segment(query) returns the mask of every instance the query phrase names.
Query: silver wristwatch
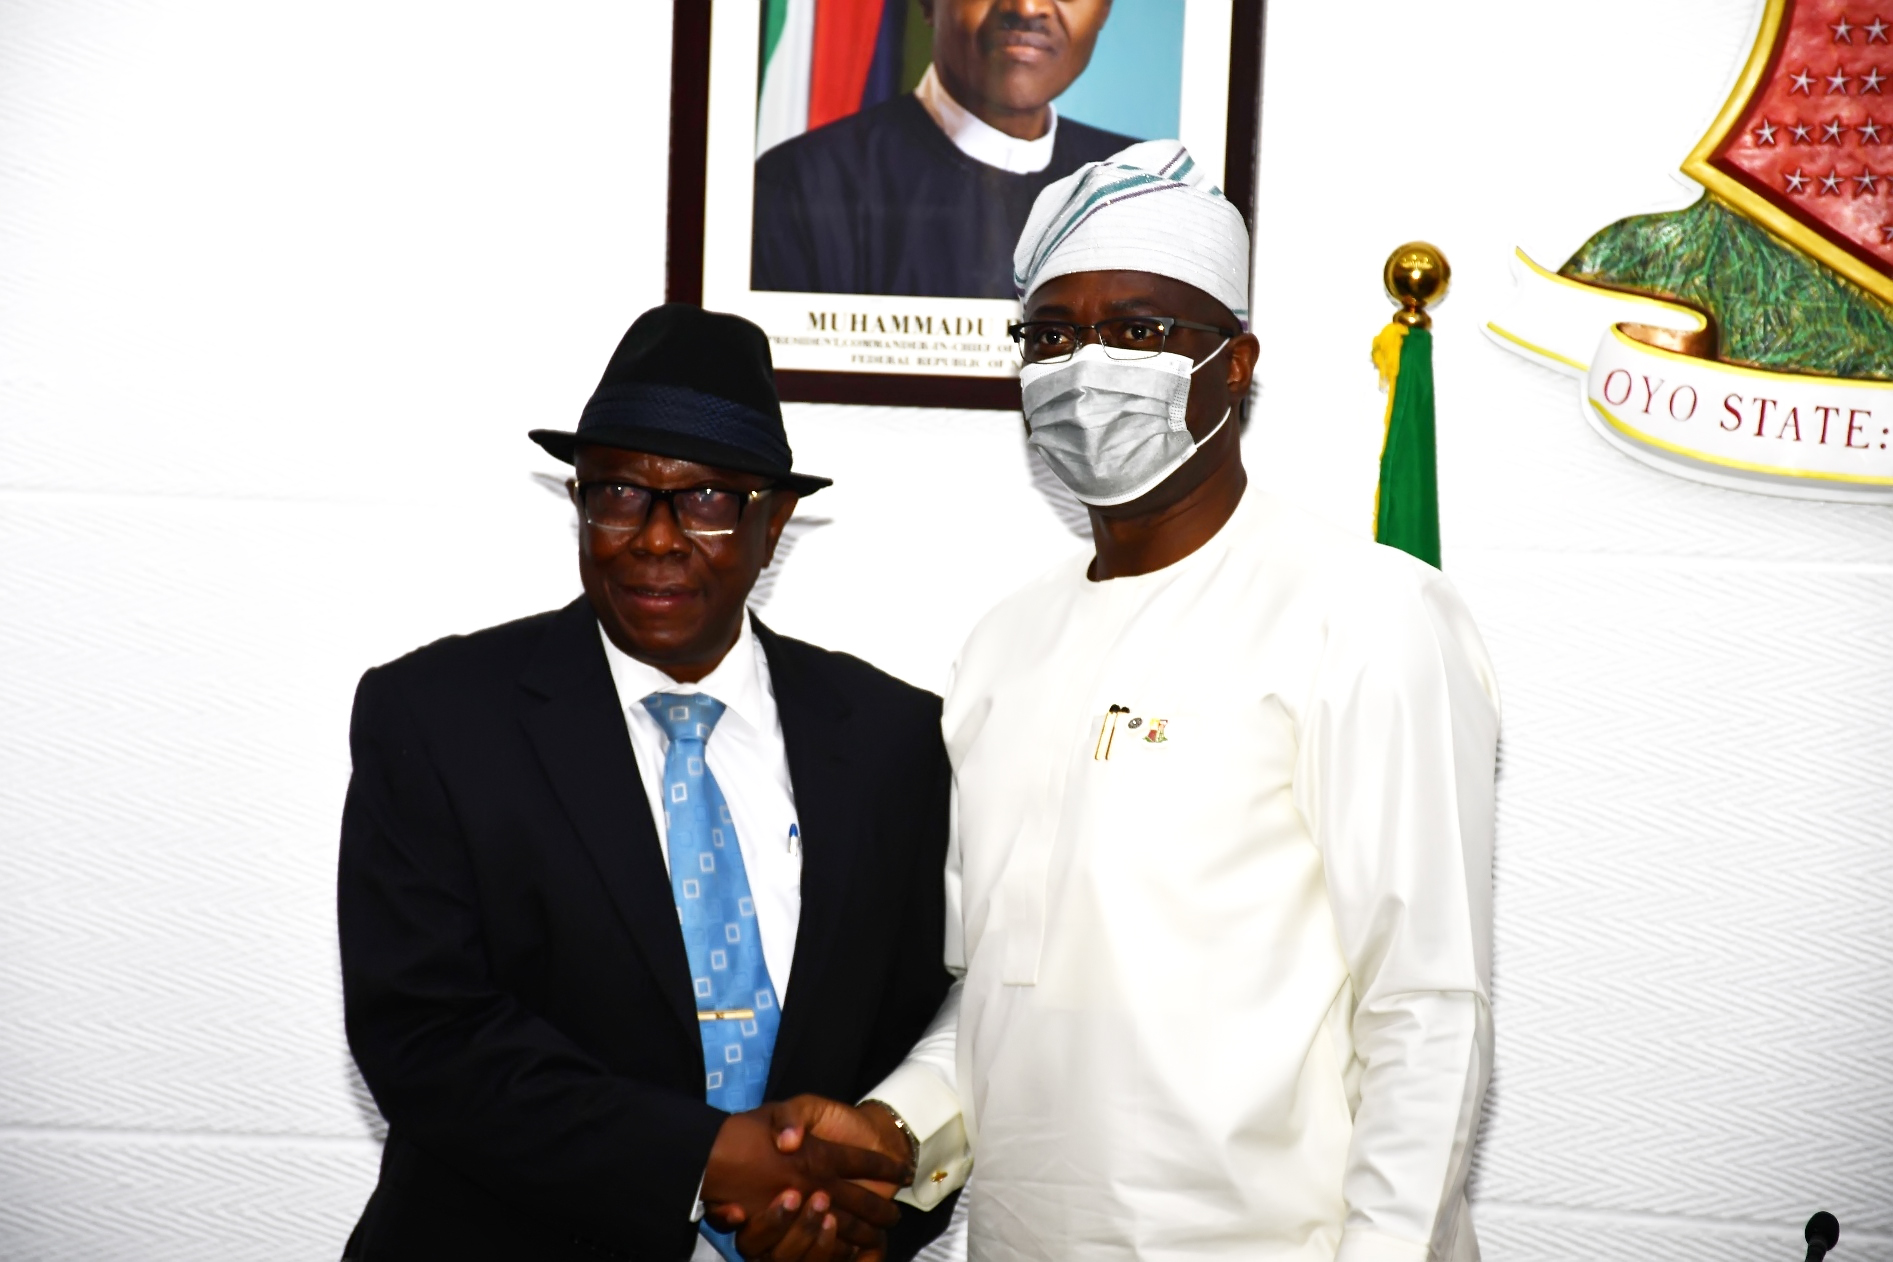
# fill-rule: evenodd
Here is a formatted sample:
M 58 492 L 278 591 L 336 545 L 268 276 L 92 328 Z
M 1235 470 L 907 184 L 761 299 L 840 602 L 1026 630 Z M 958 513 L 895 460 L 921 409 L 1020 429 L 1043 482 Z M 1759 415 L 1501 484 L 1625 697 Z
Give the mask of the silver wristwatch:
M 870 1098 L 861 1102 L 863 1105 L 872 1104 L 877 1105 L 887 1112 L 899 1132 L 907 1139 L 910 1155 L 910 1163 L 914 1171 L 914 1178 L 918 1177 L 921 1144 L 917 1136 L 899 1111 L 885 1101 L 877 1098 Z

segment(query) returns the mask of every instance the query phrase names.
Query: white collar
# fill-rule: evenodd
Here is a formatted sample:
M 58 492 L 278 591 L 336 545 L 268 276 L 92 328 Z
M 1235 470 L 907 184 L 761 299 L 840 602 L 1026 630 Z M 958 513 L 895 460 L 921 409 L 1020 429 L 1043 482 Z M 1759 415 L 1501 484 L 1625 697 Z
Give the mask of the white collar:
M 975 116 L 950 95 L 931 64 L 913 92 L 919 102 L 942 131 L 960 151 L 975 160 L 1011 173 L 1026 174 L 1042 171 L 1051 164 L 1058 122 L 1055 106 L 1049 106 L 1051 121 L 1045 135 L 1037 140 L 1022 140 L 1006 134 Z
M 703 692 L 726 706 L 725 722 L 732 714 L 758 734 L 769 731 L 774 721 L 772 698 L 767 698 L 761 647 L 754 636 L 746 610 L 737 639 L 721 661 L 703 680 L 694 683 L 678 682 L 658 668 L 630 656 L 613 644 L 600 624 L 599 631 L 621 705 L 627 710 L 643 710 L 642 699 L 656 692 L 688 694 Z

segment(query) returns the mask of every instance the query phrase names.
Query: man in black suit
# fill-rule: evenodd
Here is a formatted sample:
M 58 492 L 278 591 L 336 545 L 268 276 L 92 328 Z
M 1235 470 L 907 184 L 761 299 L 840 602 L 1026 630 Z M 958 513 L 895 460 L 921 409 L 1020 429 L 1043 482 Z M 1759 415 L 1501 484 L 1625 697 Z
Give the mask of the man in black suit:
M 533 431 L 549 452 L 575 464 L 583 597 L 563 609 L 428 646 L 363 676 L 351 726 L 353 769 L 342 825 L 338 904 L 349 1045 L 390 1127 L 378 1183 L 344 1256 L 363 1259 L 713 1259 L 760 1251 L 783 1257 L 909 1256 L 943 1227 L 949 1207 L 898 1217 L 883 1195 L 912 1177 L 910 1147 L 885 1114 L 881 1152 L 778 1133 L 795 1122 L 777 1102 L 802 1092 L 854 1102 L 897 1066 L 931 1019 L 950 983 L 941 959 L 949 770 L 939 731 L 940 700 L 848 657 L 777 635 L 746 614 L 745 599 L 800 497 L 829 483 L 792 470 L 764 334 L 744 320 L 672 304 L 645 313 L 624 337 L 575 432 Z

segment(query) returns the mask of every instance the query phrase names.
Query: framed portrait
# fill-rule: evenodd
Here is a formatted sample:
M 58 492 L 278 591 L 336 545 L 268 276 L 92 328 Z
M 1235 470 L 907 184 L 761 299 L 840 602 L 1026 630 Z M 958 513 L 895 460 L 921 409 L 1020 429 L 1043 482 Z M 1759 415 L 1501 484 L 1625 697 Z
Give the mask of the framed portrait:
M 1139 140 L 1178 138 L 1252 223 L 1265 0 L 674 0 L 672 109 L 667 240 L 667 296 L 748 317 L 770 336 L 781 396 L 787 400 L 954 407 L 1017 408 L 1019 356 L 1006 327 L 1020 316 L 1012 279 L 1012 250 L 1037 194 L 1048 185 Z

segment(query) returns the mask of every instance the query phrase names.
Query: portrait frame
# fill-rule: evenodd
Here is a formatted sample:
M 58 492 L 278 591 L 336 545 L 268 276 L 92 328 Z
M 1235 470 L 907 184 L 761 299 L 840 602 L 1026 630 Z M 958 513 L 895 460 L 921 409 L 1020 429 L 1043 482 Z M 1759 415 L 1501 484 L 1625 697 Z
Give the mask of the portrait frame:
M 1016 314 L 1016 303 L 988 298 L 907 298 L 885 295 L 765 293 L 748 288 L 755 151 L 753 118 L 759 87 L 753 74 L 745 84 L 740 71 L 757 57 L 756 17 L 761 0 L 673 0 L 670 142 L 667 181 L 665 298 L 735 312 L 762 325 L 777 350 L 777 390 L 784 401 L 1013 410 L 1021 405 L 1015 366 L 1001 376 L 994 348 L 1004 338 L 1001 306 Z M 1196 87 L 1196 135 L 1222 139 L 1212 174 L 1249 225 L 1254 226 L 1266 0 L 1181 0 L 1203 15 L 1194 33 L 1196 65 L 1222 51 L 1205 36 L 1202 23 L 1213 36 L 1227 20 L 1227 61 L 1194 79 L 1208 82 L 1210 110 L 1204 111 L 1202 86 Z M 799 363 L 793 339 L 806 307 L 808 325 L 819 332 L 825 321 L 896 319 L 896 309 L 924 304 L 929 313 L 976 312 L 986 350 L 972 373 L 902 363 L 861 370 Z M 746 91 L 752 124 L 739 127 Z M 733 281 L 732 260 L 740 253 L 743 277 Z M 1193 129 L 1179 126 L 1186 146 Z M 1214 117 L 1215 100 L 1223 102 L 1220 118 Z

